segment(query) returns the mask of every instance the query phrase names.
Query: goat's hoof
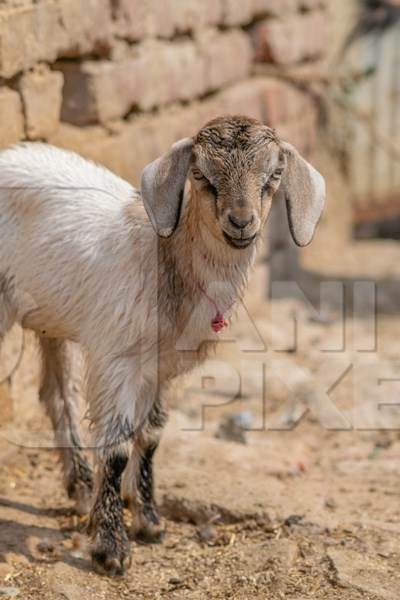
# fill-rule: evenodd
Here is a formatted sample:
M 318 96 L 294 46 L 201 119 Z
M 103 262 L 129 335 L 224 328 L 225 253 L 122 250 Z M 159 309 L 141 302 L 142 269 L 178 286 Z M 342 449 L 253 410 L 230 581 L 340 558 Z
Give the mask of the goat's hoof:
M 97 573 L 111 577 L 119 576 L 123 575 L 130 566 L 131 562 L 131 558 L 129 548 L 129 544 L 123 544 L 121 548 L 116 546 L 112 551 L 108 545 L 100 543 L 93 547 L 91 554 L 93 568 Z
M 135 541 L 142 544 L 159 544 L 163 542 L 165 537 L 165 527 L 163 523 L 154 523 L 148 522 L 143 524 L 139 527 L 133 527 L 129 533 L 129 537 Z

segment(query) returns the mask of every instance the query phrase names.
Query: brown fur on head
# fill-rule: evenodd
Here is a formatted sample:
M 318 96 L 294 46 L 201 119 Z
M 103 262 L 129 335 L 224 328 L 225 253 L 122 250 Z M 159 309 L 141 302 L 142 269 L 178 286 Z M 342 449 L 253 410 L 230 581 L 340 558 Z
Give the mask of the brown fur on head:
M 177 227 L 186 179 L 190 178 L 192 189 L 192 204 L 203 223 L 215 237 L 236 248 L 246 248 L 254 242 L 267 218 L 270 209 L 272 197 L 282 183 L 288 209 L 289 221 L 293 237 L 298 245 L 305 245 L 310 242 L 324 205 L 325 197 L 325 184 L 322 176 L 306 162 L 292 146 L 281 141 L 274 130 L 251 118 L 242 116 L 226 116 L 215 119 L 204 126 L 194 138 L 187 138 L 174 144 L 169 152 L 146 167 L 142 177 L 142 191 L 143 201 L 153 226 L 160 236 L 169 237 Z
M 279 139 L 274 131 L 253 119 L 242 116 L 216 118 L 202 128 L 194 139 L 192 166 L 190 170 L 190 177 L 194 198 L 202 203 L 201 218 L 215 236 L 227 241 L 229 245 L 239 248 L 247 247 L 255 240 L 266 220 L 271 206 L 272 196 L 278 188 L 285 163 L 285 155 L 281 148 Z

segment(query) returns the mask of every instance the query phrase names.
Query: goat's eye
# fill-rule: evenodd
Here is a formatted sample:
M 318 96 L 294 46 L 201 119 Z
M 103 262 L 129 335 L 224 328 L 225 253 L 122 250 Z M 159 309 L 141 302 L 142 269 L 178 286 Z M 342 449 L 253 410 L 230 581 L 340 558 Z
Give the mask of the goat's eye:
M 280 168 L 275 170 L 271 177 L 275 180 L 279 180 L 281 177 L 283 173 L 283 168 Z
M 195 180 L 202 181 L 200 180 L 206 179 L 202 172 L 196 169 L 194 169 L 193 172 L 193 176 Z
M 276 188 L 276 185 L 280 182 L 282 174 L 283 174 L 284 170 L 283 168 L 277 168 L 269 177 L 265 174 L 265 181 L 262 187 L 262 197 L 265 193 L 269 192 L 273 192 Z
M 212 193 L 215 197 L 216 198 L 218 194 L 216 187 L 204 176 L 202 172 L 194 168 L 193 172 L 193 176 L 195 180 L 203 182 L 208 189 L 208 191 Z

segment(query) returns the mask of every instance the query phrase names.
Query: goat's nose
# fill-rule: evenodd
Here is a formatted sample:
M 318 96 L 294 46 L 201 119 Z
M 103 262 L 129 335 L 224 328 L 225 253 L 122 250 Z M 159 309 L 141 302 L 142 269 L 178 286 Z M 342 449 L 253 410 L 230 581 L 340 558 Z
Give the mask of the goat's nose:
M 241 219 L 235 216 L 235 215 L 229 214 L 229 219 L 232 225 L 237 228 L 242 229 L 243 229 L 247 226 L 252 223 L 254 219 L 254 215 Z

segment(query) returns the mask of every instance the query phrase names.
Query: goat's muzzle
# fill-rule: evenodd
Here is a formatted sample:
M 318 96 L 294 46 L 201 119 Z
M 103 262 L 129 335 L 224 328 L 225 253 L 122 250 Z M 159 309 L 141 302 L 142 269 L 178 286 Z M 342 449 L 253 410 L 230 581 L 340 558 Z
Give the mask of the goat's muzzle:
M 228 243 L 231 246 L 237 249 L 243 249 L 248 247 L 255 241 L 257 237 L 257 232 L 255 235 L 248 237 L 234 237 L 223 231 L 223 235 L 225 239 Z

